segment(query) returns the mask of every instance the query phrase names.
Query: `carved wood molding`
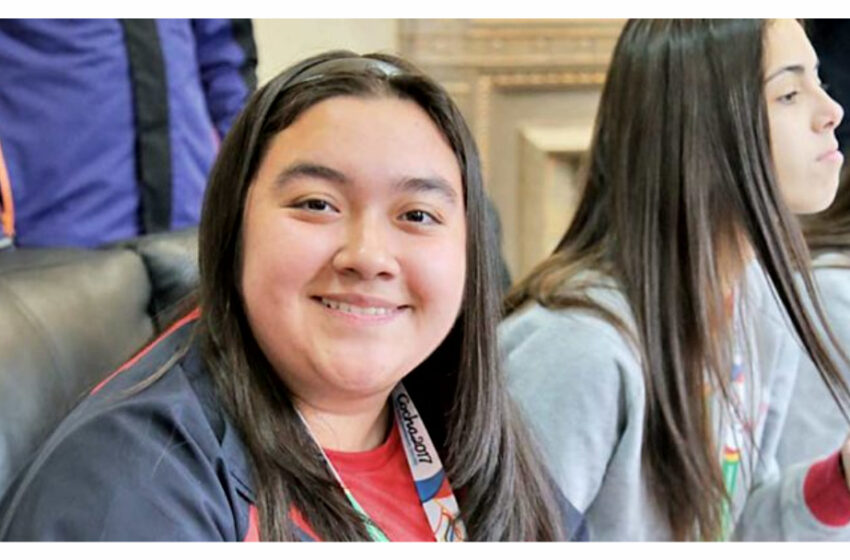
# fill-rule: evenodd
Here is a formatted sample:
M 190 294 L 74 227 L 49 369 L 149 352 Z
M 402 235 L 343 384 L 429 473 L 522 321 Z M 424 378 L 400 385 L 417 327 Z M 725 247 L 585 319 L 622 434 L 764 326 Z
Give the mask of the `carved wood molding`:
M 502 74 L 492 75 L 485 73 L 479 74 L 475 80 L 474 93 L 474 114 L 472 118 L 472 129 L 479 147 L 483 174 L 485 182 L 489 179 L 490 123 L 493 91 L 497 90 L 544 89 L 568 89 L 578 87 L 601 87 L 605 77 L 604 72 L 589 73 L 573 72 L 546 73 L 526 72 L 517 72 L 510 74 Z
M 521 138 L 526 142 L 537 152 L 549 155 L 580 155 L 586 151 L 592 139 L 592 129 L 584 127 L 579 128 L 573 127 L 535 125 L 523 127 L 520 131 Z
M 601 86 L 604 82 L 606 72 L 561 71 L 563 72 L 519 72 L 507 74 L 494 74 L 491 79 L 493 86 L 503 89 L 530 89 L 561 88 L 577 86 Z
M 547 90 L 599 87 L 603 84 L 610 57 L 624 21 L 615 19 L 584 19 L 580 20 L 558 19 L 472 19 L 464 20 L 429 19 L 425 20 L 401 20 L 399 26 L 399 44 L 402 55 L 409 58 L 444 84 L 452 95 L 471 95 L 470 111 L 467 115 L 480 148 L 485 177 L 489 169 L 491 98 L 496 91 Z
M 592 131 L 587 127 L 565 127 L 527 126 L 520 130 L 519 182 L 516 203 L 519 210 L 519 260 L 516 264 L 516 273 L 521 276 L 528 272 L 552 251 L 574 215 L 581 194 L 578 173 L 581 157 L 590 143 Z
M 399 30 L 401 51 L 424 67 L 491 69 L 521 67 L 549 68 L 554 66 L 567 67 L 584 67 L 588 69 L 599 70 L 607 66 L 615 43 L 623 24 L 623 20 L 518 20 L 514 19 L 496 20 L 474 20 L 401 20 Z
M 483 179 L 487 185 L 489 167 L 489 141 L 490 137 L 489 120 L 491 112 L 491 99 L 493 86 L 490 76 L 484 75 L 480 75 L 475 82 L 474 95 L 474 108 L 473 131 L 479 148 Z

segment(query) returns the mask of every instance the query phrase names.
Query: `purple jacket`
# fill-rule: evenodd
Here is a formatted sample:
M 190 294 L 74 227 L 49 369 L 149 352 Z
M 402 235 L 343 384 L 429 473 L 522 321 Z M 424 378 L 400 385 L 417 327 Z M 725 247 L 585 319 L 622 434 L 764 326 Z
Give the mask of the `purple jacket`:
M 147 233 L 197 225 L 206 179 L 221 138 L 255 86 L 256 53 L 250 20 L 0 20 L 0 142 L 7 163 L 15 209 L 16 246 L 94 246 Z

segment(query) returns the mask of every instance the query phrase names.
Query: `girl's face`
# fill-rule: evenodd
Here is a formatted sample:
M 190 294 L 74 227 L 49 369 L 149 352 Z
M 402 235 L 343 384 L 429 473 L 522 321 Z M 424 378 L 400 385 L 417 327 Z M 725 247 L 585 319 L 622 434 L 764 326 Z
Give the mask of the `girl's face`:
M 251 328 L 266 356 L 295 397 L 315 408 L 339 411 L 355 408 L 357 400 L 384 395 L 435 350 L 450 330 L 460 311 L 466 272 L 466 221 L 460 168 L 454 154 L 438 128 L 418 105 L 408 100 L 340 96 L 315 104 L 273 139 L 250 188 L 244 212 L 242 294 Z
M 770 142 L 779 187 L 786 203 L 795 214 L 819 213 L 830 205 L 837 190 L 839 174 L 843 160 L 834 132 L 843 117 L 843 110 L 824 90 L 818 76 L 818 59 L 800 24 L 794 20 L 777 20 L 768 22 L 765 41 L 765 92 L 770 131 Z

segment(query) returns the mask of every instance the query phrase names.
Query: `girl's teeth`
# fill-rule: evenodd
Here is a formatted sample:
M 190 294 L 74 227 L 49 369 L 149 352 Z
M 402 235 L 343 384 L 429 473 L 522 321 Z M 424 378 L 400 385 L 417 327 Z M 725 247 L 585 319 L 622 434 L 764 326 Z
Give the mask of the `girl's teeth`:
M 322 298 L 322 304 L 331 309 L 338 310 L 347 313 L 375 316 L 380 315 L 386 315 L 391 312 L 391 308 L 377 307 L 360 307 L 340 302 L 338 302 Z

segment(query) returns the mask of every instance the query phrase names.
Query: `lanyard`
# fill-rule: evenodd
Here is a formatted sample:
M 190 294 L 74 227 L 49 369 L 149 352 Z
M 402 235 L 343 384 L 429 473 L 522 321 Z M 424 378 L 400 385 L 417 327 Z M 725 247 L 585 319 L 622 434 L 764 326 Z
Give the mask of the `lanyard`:
M 460 518 L 458 505 L 439 457 L 421 418 L 404 386 L 400 382 L 391 394 L 396 426 L 400 433 L 407 460 L 421 504 L 437 541 L 466 541 L 466 530 Z M 354 509 L 364 518 L 367 531 L 374 542 L 387 542 L 390 540 L 357 501 L 342 479 L 310 429 L 306 421 L 298 412 L 308 432 L 315 441 L 332 473 Z

